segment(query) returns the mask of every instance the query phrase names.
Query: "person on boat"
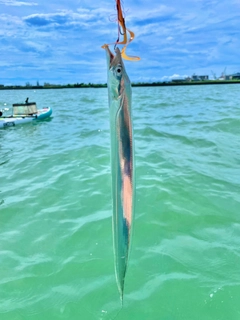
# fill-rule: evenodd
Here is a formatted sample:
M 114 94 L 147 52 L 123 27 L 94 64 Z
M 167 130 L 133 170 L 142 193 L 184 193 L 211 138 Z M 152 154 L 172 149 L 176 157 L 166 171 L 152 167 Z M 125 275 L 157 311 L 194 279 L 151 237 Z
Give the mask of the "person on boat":
M 29 98 L 27 97 L 25 101 L 26 105 L 28 102 Z

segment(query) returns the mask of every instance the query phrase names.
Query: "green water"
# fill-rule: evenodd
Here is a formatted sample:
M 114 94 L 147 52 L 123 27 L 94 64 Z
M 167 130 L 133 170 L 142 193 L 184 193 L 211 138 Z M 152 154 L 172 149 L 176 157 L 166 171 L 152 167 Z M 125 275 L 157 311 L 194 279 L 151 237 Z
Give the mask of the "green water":
M 53 108 L 52 120 L 0 130 L 0 320 L 7 320 L 108 319 L 131 320 L 240 320 L 240 314 L 240 94 L 239 85 L 223 85 L 219 86 L 133 88 L 133 112 L 135 139 L 137 197 L 134 228 L 129 265 L 125 285 L 124 305 L 122 311 L 114 273 L 111 221 L 111 204 L 110 147 L 107 89 L 81 89 L 0 91 L 0 107 L 9 107 L 13 103 L 25 101 L 26 97 L 37 102 L 39 108 L 49 105 Z

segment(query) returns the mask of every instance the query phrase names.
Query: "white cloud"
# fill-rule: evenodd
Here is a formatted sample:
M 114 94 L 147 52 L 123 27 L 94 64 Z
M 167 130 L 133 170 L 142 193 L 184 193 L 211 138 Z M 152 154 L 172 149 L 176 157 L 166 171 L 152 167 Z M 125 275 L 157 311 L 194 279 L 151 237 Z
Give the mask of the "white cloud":
M 98 28 L 104 25 L 103 19 L 105 16 L 100 14 L 101 10 L 96 10 L 78 9 L 77 11 L 67 10 L 59 10 L 55 12 L 51 13 L 37 13 L 26 16 L 23 19 L 27 24 L 38 27 L 51 26 L 57 26 L 72 27 L 76 26 L 88 28 L 88 32 L 95 31 L 91 28 L 94 26 Z
M 18 0 L 0 0 L 0 5 L 3 4 L 1 5 L 12 6 L 37 6 L 38 4 L 34 2 L 16 1 Z
M 56 79 L 66 77 L 66 81 L 91 82 L 90 75 L 94 77 L 94 71 L 101 82 L 106 82 L 104 51 L 100 48 L 103 43 L 112 43 L 116 40 L 118 32 L 115 21 L 116 15 L 114 4 L 101 0 L 97 3 L 85 0 L 73 1 L 40 0 L 37 7 L 36 0 L 0 0 L 0 5 L 6 5 L 0 16 L 0 24 L 1 66 L 0 84 L 11 77 L 14 79 L 14 70 L 21 68 L 21 77 L 28 76 L 27 66 L 32 63 L 32 74 L 40 80 L 40 70 L 44 78 L 48 76 L 45 72 L 48 68 Z M 239 0 L 206 0 L 206 7 L 204 0 L 193 1 L 189 0 L 162 0 L 160 6 L 158 0 L 153 0 L 150 5 L 144 0 L 128 0 L 125 5 L 126 26 L 135 33 L 135 38 L 128 48 L 128 54 L 140 56 L 141 60 L 137 63 L 126 63 L 128 73 L 132 81 L 136 82 L 141 74 L 144 74 L 144 81 L 165 81 L 195 73 L 206 73 L 210 75 L 212 70 L 219 75 L 226 65 L 229 73 L 239 71 L 238 54 L 240 43 L 238 25 Z M 11 6 L 18 6 L 17 10 L 13 10 Z M 45 68 L 43 73 L 41 66 Z M 91 66 L 96 66 L 93 70 Z
M 161 77 L 161 81 L 166 81 L 164 82 L 180 79 L 185 79 L 189 77 L 188 75 L 184 74 L 185 75 L 174 74 L 171 76 L 165 76 Z

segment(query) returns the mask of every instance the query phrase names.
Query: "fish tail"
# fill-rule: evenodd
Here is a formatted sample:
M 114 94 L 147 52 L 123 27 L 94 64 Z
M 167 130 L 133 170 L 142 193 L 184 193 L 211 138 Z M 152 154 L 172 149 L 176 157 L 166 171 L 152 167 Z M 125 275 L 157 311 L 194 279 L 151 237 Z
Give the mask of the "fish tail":
M 122 291 L 120 296 L 121 304 L 121 308 L 123 308 L 123 291 Z

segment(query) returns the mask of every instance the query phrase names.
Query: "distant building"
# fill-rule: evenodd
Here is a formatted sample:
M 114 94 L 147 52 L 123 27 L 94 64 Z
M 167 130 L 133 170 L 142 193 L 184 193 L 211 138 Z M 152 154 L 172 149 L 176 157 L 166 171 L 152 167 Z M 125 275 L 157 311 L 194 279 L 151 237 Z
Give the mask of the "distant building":
M 183 78 L 176 78 L 172 79 L 172 82 L 178 83 L 181 82 L 190 82 L 191 81 L 191 77 L 185 77 Z
M 209 80 L 209 76 L 207 75 L 194 75 L 196 74 L 192 75 L 191 80 L 194 81 L 204 81 Z
M 240 73 L 238 73 L 230 75 L 230 79 L 234 80 L 239 79 L 240 79 Z
M 188 80 L 185 78 L 181 78 L 179 79 L 172 79 L 172 82 L 177 83 L 185 82 Z

